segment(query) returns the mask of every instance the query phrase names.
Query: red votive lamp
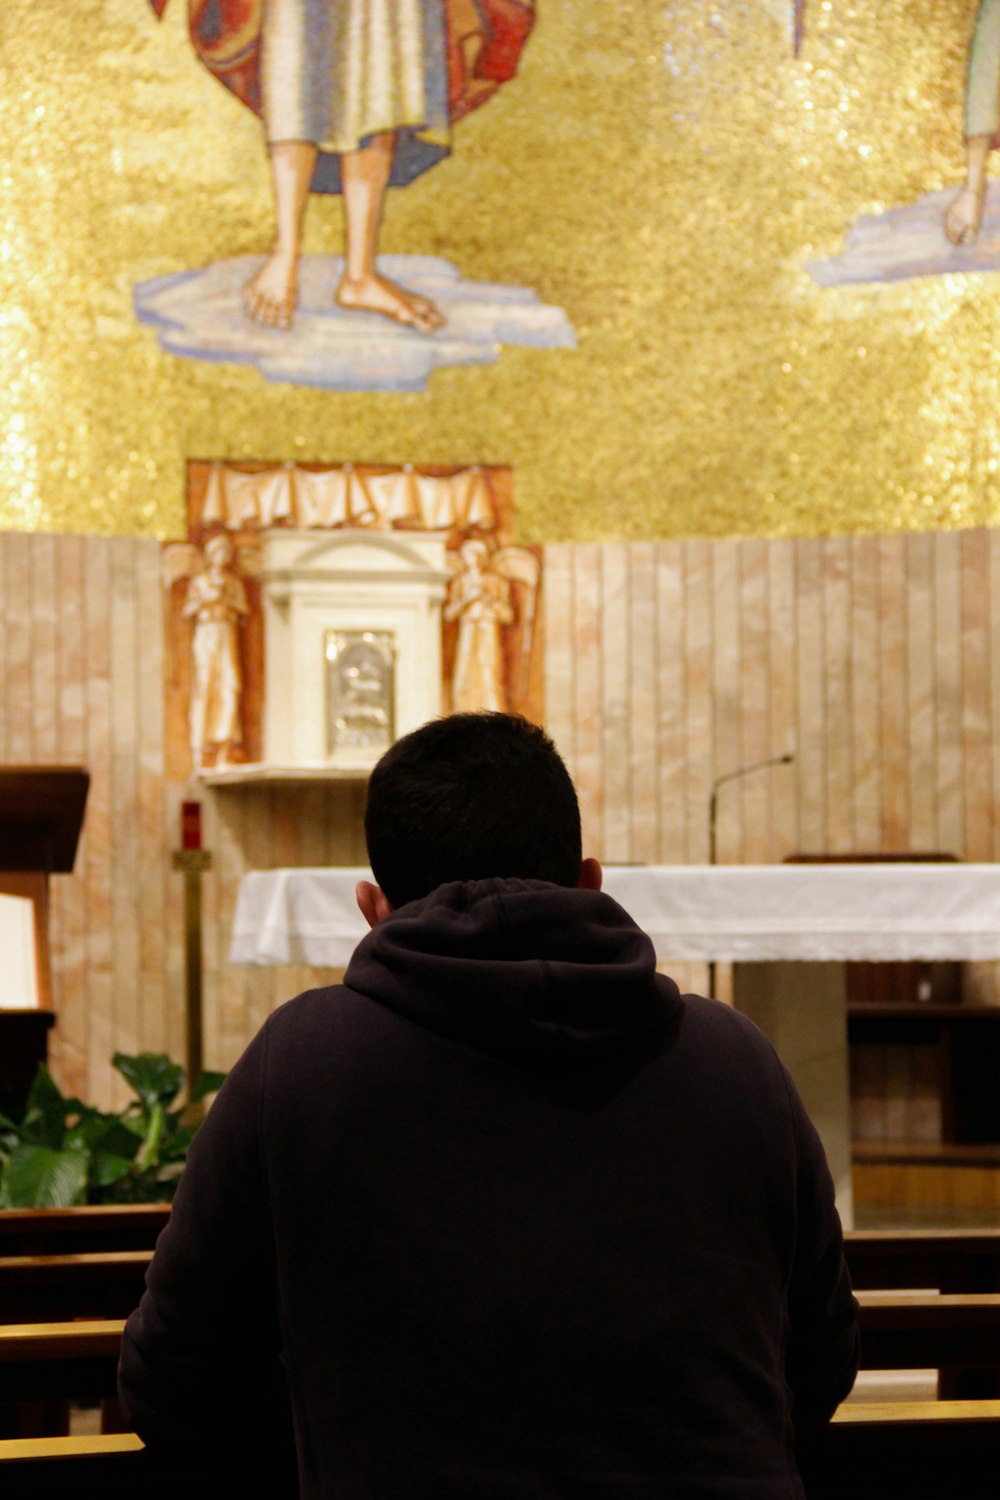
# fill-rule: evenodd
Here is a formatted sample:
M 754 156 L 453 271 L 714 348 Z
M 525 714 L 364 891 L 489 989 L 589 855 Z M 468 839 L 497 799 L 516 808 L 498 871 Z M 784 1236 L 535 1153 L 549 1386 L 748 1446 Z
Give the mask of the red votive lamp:
M 199 850 L 202 846 L 202 830 L 201 813 L 202 809 L 200 801 L 182 801 L 181 808 L 181 845 L 183 850 Z

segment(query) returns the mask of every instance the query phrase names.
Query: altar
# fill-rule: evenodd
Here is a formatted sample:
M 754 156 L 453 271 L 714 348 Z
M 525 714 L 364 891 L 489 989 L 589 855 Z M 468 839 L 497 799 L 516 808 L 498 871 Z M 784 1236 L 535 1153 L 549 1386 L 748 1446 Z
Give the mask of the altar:
M 756 866 L 610 866 L 605 869 L 604 889 L 629 912 L 652 939 L 659 963 L 694 960 L 734 963 L 734 1004 L 765 1031 L 791 1072 L 824 1141 L 845 1223 L 851 1223 L 849 1099 L 843 965 L 847 961 L 925 960 L 929 961 L 1000 960 L 1000 864 L 799 864 Z M 366 928 L 354 901 L 355 884 L 372 876 L 365 868 L 299 869 L 250 872 L 241 882 L 229 958 L 232 963 L 297 964 L 343 969 Z

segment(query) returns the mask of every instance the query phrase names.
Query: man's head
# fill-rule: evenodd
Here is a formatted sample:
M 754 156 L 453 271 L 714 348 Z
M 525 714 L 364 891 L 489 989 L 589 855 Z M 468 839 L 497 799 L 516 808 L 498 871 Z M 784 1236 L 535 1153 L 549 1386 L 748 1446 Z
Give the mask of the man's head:
M 524 719 L 500 713 L 468 713 L 431 721 L 397 741 L 376 764 L 369 782 L 365 826 L 370 864 L 386 903 L 376 916 L 429 893 L 444 882 L 506 876 L 542 880 L 569 887 L 599 884 L 599 868 L 589 860 L 581 871 L 581 829 L 577 797 L 566 768 L 548 735 Z

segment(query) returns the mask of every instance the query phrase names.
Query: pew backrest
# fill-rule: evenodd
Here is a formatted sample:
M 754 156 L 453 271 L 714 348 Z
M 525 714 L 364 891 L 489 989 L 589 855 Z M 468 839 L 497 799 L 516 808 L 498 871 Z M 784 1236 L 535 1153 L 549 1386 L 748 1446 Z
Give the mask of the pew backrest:
M 153 1249 L 156 1239 L 169 1219 L 170 1204 L 91 1205 L 58 1209 L 0 1209 L 0 1257 Z
M 136 1307 L 143 1292 L 145 1274 L 152 1258 L 148 1249 L 37 1256 L 10 1256 L 0 1258 L 0 1324 L 31 1322 L 53 1322 L 76 1318 L 123 1318 Z
M 847 1231 L 845 1235 L 845 1254 L 853 1285 L 858 1289 L 934 1288 L 951 1293 L 1000 1292 L 1000 1228 L 970 1230 L 952 1229 Z
M 841 1407 L 805 1471 L 808 1500 L 958 1500 L 995 1500 L 1000 1446 L 1000 1401 L 878 1403 Z M 0 1442 L 0 1486 L 5 1500 L 77 1500 L 80 1495 L 100 1494 L 103 1500 L 157 1500 L 177 1492 L 162 1481 L 140 1440 L 133 1433 L 114 1436 L 49 1438 Z
M 1000 1369 L 1000 1294 L 885 1294 L 861 1292 L 857 1295 L 860 1304 L 861 1364 L 863 1369 Z
M 826 1435 L 804 1470 L 808 1500 L 957 1500 L 995 1500 L 1000 1459 L 1000 1400 L 848 1403 L 839 1408 Z
M 0 1325 L 0 1401 L 15 1402 L 46 1400 L 101 1398 L 115 1396 L 123 1319 Z
M 159 1500 L 172 1494 L 169 1485 L 159 1482 L 142 1443 L 134 1433 L 121 1434 L 31 1438 L 0 1441 L 0 1488 L 5 1500 L 80 1500 L 80 1496 L 100 1496 L 102 1500 Z

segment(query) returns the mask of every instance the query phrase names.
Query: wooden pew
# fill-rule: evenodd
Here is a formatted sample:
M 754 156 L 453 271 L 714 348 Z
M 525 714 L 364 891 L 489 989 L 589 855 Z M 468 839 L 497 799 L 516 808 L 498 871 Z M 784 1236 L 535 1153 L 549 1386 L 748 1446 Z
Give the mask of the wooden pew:
M 101 1319 L 126 1317 L 137 1305 L 143 1293 L 145 1274 L 151 1261 L 151 1252 L 146 1249 L 37 1256 L 0 1256 L 0 1324 L 32 1322 L 54 1322 L 78 1318 Z
M 45 1256 L 0 1256 L 0 1325 L 57 1325 L 63 1320 L 72 1320 L 72 1328 L 79 1328 L 79 1320 L 124 1319 L 139 1304 L 151 1250 L 119 1250 Z M 72 1382 L 55 1392 L 41 1362 L 52 1353 L 51 1343 L 28 1371 L 16 1374 L 15 1351 L 24 1359 L 26 1346 L 16 1340 L 16 1327 L 0 1355 L 0 1436 L 55 1436 L 69 1433 L 71 1400 L 99 1400 L 102 1431 L 118 1434 L 123 1424 L 112 1377 L 114 1361 L 105 1366 L 108 1379 L 100 1379 L 95 1393 L 81 1363 L 72 1361 Z M 55 1244 L 63 1244 L 67 1232 L 60 1228 Z
M 124 1319 L 0 1325 L 0 1435 L 9 1438 L 64 1435 L 69 1433 L 71 1401 L 100 1403 L 104 1432 L 120 1431 L 124 1423 L 117 1400 L 117 1368 Z
M 863 1292 L 859 1298 L 863 1369 L 950 1368 L 1000 1369 L 1000 1294 L 940 1295 L 887 1295 Z M 0 1325 L 0 1399 L 111 1395 L 124 1319 Z
M 63 1320 L 123 1318 L 138 1304 L 155 1240 L 169 1218 L 169 1204 L 84 1206 L 69 1209 L 0 1211 L 0 1324 L 57 1323 Z M 70 1409 L 69 1399 L 28 1396 L 41 1377 L 37 1368 L 30 1380 L 26 1378 L 17 1399 L 0 1398 L 0 1434 L 57 1434 L 69 1431 Z M 102 1395 L 102 1416 L 112 1432 L 121 1424 L 116 1402 Z M 8 1367 L 8 1391 L 12 1377 Z
M 934 1288 L 947 1293 L 1000 1292 L 1000 1228 L 994 1229 L 856 1230 L 845 1233 L 845 1255 L 855 1289 L 900 1290 L 906 1288 Z
M 859 1321 L 862 1343 L 862 1369 L 919 1369 L 924 1368 L 994 1370 L 1000 1368 L 1000 1294 L 886 1294 L 859 1292 Z
M 177 1489 L 159 1480 L 140 1439 L 134 1433 L 69 1437 L 46 1437 L 0 1441 L 0 1491 L 6 1500 L 78 1500 L 82 1497 L 100 1496 L 100 1500 L 165 1500 L 168 1495 L 176 1497 Z
M 1000 1293 L 1000 1229 L 940 1229 L 849 1231 L 845 1236 L 845 1253 L 856 1291 L 871 1289 L 937 1288 L 947 1294 Z M 951 1399 L 1000 1398 L 1000 1370 L 966 1369 L 950 1365 L 939 1370 L 938 1397 Z
M 869 1293 L 859 1290 L 862 1370 L 937 1370 L 937 1399 L 945 1401 L 996 1399 L 1000 1386 L 1000 1294 L 893 1294 Z
M 959 1403 L 889 1403 L 841 1408 L 811 1461 L 804 1466 L 809 1500 L 966 1500 L 995 1500 L 1000 1452 L 1000 1401 Z M 54 1438 L 0 1442 L 0 1488 L 5 1500 L 78 1500 L 79 1496 L 101 1495 L 102 1500 L 163 1500 L 177 1491 L 176 1481 L 164 1483 L 134 1433 L 114 1437 Z
M 97 1399 L 115 1396 L 118 1362 L 124 1319 L 7 1325 L 0 1327 L 0 1402 L 9 1402 L 73 1399 Z
M 169 1218 L 170 1204 L 131 1204 L 127 1205 L 92 1205 L 58 1209 L 0 1209 L 0 1257 L 153 1249 L 156 1239 Z
M 864 1289 L 893 1289 L 921 1286 L 952 1292 L 1000 1291 L 1000 1228 L 969 1230 L 957 1229 L 847 1231 L 845 1249 L 854 1284 Z M 139 1205 L 94 1205 L 63 1209 L 34 1210 L 18 1209 L 0 1210 L 0 1257 L 152 1249 L 169 1216 L 169 1204 Z
M 841 1406 L 811 1461 L 802 1464 L 809 1500 L 995 1500 L 1000 1462 L 1000 1400 L 872 1403 Z
M 895 1448 L 921 1458 L 908 1469 L 915 1484 L 920 1474 L 933 1475 L 939 1487 L 948 1455 L 984 1450 L 1000 1455 L 1000 1401 L 938 1403 L 921 1403 L 861 1404 L 842 1409 L 832 1442 L 841 1467 L 825 1457 L 814 1473 L 815 1494 L 843 1500 L 844 1495 L 886 1500 L 898 1495 L 919 1500 L 941 1500 L 953 1490 L 899 1489 L 897 1479 L 888 1474 L 896 1488 L 858 1489 L 858 1465 L 870 1467 Z M 1000 1368 L 1000 1294 L 890 1295 L 862 1293 L 861 1320 L 864 1368 Z M 114 1395 L 122 1320 L 0 1327 L 0 1401 L 57 1401 L 68 1397 L 93 1399 Z M 841 1473 L 842 1493 L 828 1487 L 834 1473 Z M 979 1492 L 965 1487 L 962 1500 L 975 1500 Z M 968 1478 L 968 1462 L 963 1459 L 958 1468 Z M 989 1495 L 995 1496 L 997 1480 L 994 1472 Z

